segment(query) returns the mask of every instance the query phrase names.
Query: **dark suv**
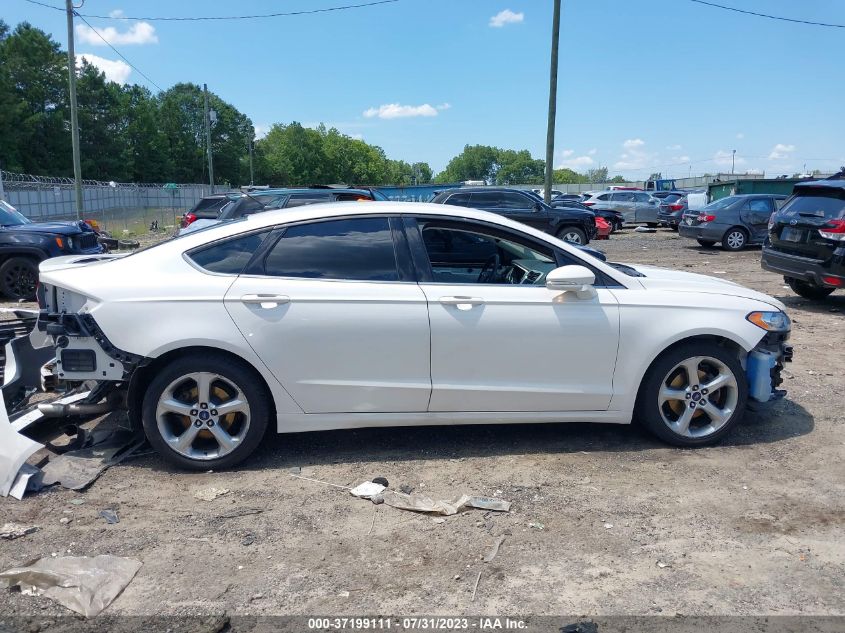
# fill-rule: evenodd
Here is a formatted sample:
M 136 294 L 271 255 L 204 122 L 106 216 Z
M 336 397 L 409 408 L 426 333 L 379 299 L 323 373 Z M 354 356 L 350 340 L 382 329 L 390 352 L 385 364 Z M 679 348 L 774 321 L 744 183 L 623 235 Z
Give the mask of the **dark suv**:
M 0 294 L 15 300 L 29 300 L 34 298 L 38 279 L 38 264 L 47 258 L 65 255 L 103 253 L 104 249 L 99 242 L 97 234 L 89 225 L 81 221 L 74 222 L 70 221 L 32 222 L 4 201 L 0 200 Z
M 596 235 L 595 215 L 592 211 L 567 207 L 557 208 L 546 205 L 531 192 L 515 189 L 495 187 L 476 187 L 451 189 L 440 192 L 430 201 L 434 203 L 454 205 L 489 211 L 528 225 L 558 237 L 563 240 L 577 244 L 587 244 Z
M 778 211 L 773 214 L 768 225 L 768 236 L 764 245 L 762 257 L 762 267 L 766 270 L 782 274 L 786 282 L 796 294 L 809 299 L 823 299 L 836 289 L 845 288 L 845 179 L 830 179 L 803 183 L 794 186 L 793 194 Z

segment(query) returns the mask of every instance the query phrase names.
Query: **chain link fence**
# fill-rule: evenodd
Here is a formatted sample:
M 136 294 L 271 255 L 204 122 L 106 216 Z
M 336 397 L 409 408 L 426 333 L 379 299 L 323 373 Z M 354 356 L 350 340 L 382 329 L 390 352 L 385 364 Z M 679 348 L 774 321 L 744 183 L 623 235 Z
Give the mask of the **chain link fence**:
M 84 180 L 82 185 L 83 195 L 83 220 L 93 219 L 104 229 L 118 236 L 122 234 L 137 234 L 149 231 L 151 224 L 156 223 L 160 230 L 170 230 L 178 224 L 179 217 L 202 197 L 216 192 L 227 191 L 229 187 L 197 184 L 155 183 L 124 183 Z M 4 199 L 26 217 L 35 222 L 76 219 L 74 182 L 72 178 L 60 177 L 48 177 L 0 171 L 0 199 Z

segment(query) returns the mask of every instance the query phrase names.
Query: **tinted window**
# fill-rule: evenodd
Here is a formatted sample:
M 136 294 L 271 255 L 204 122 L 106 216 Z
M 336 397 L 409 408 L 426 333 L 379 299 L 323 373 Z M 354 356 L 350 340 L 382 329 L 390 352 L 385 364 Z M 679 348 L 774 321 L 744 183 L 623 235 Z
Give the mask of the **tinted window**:
M 324 194 L 314 193 L 310 193 L 292 194 L 284 208 L 289 208 L 324 202 L 328 202 L 328 196 Z
M 503 209 L 531 209 L 535 203 L 528 199 L 528 197 L 515 193 L 502 193 L 500 199 L 500 203 L 499 207 Z
M 621 192 L 612 194 L 611 199 L 614 201 L 622 201 L 629 202 L 634 201 L 634 194 L 627 192 Z
M 759 198 L 750 200 L 747 207 L 749 211 L 765 212 L 770 213 L 772 210 L 771 200 L 763 198 Z
M 827 189 L 806 187 L 801 190 L 782 207 L 781 213 L 786 216 L 793 216 L 816 217 L 830 219 L 837 219 L 845 217 L 845 189 Z
M 604 194 L 597 196 L 597 200 L 606 201 L 607 201 L 610 199 L 610 195 L 612 194 Z
M 269 231 L 264 231 L 216 243 L 193 251 L 188 254 L 190 259 L 202 268 L 211 272 L 236 275 L 240 274 L 255 252 L 256 252 Z
M 467 206 L 470 198 L 470 194 L 455 194 L 448 197 L 444 204 L 447 204 L 457 206 Z
M 319 279 L 336 279 L 382 281 L 398 281 L 398 274 L 391 232 L 386 218 L 355 218 L 290 226 L 265 259 L 265 271 L 267 275 Z
M 680 199 L 682 196 L 678 194 L 669 194 L 663 198 L 663 202 L 666 204 L 671 204 Z
M 471 201 L 470 206 L 478 208 L 499 208 L 500 193 L 488 192 L 482 193 L 473 193 L 471 196 Z
M 335 197 L 335 201 L 369 201 L 372 199 L 365 194 L 361 193 L 338 193 Z
M 641 203 L 647 203 L 651 200 L 651 196 L 649 194 L 641 193 L 635 193 L 633 195 L 636 202 Z
M 742 199 L 736 196 L 729 196 L 716 201 L 709 204 L 704 207 L 704 210 L 710 211 L 714 210 L 725 209 Z

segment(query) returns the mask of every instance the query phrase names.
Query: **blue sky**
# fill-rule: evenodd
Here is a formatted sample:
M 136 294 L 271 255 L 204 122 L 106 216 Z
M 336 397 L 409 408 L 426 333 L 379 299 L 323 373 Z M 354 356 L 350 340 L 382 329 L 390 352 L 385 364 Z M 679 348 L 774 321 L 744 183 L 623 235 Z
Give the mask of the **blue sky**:
M 544 155 L 552 0 L 401 0 L 393 4 L 306 16 L 222 22 L 137 22 L 88 18 L 131 62 L 164 89 L 180 81 L 203 83 L 252 118 L 260 133 L 275 122 L 323 123 L 382 147 L 391 158 L 428 161 L 437 172 L 468 143 L 530 150 L 536 158 Z M 763 170 L 770 175 L 815 169 L 832 170 L 845 163 L 845 84 L 842 67 L 845 29 L 813 27 L 736 14 L 682 0 L 563 0 L 555 165 L 580 170 L 602 166 L 631 178 L 642 178 L 657 170 L 676 177 L 731 169 L 731 150 L 737 149 L 737 171 Z M 253 14 L 337 6 L 354 0 L 241 0 L 237 3 L 195 0 L 86 0 L 81 14 L 167 16 Z M 838 0 L 719 0 L 722 4 L 794 18 L 845 24 L 845 2 Z M 12 25 L 26 19 L 66 45 L 65 14 L 18 0 L 3 0 L 3 18 Z M 150 85 L 78 22 L 77 53 L 86 54 L 119 80 Z M 41 0 L 59 7 L 61 0 Z

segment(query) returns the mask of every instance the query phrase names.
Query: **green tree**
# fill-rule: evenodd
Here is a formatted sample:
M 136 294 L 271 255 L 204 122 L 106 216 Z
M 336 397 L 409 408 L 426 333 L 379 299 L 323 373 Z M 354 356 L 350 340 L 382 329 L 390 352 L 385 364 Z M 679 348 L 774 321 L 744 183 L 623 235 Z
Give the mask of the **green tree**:
M 553 171 L 553 182 L 556 184 L 570 184 L 585 183 L 590 181 L 585 176 L 569 168 L 561 168 Z
M 432 170 L 428 163 L 424 162 L 415 162 L 411 167 L 417 184 L 427 184 L 431 182 L 433 174 Z
M 468 180 L 482 180 L 495 183 L 499 165 L 500 149 L 490 146 L 476 145 L 472 146 L 466 145 L 462 153 L 451 159 L 444 171 L 437 175 L 436 181 L 444 183 L 453 182 L 460 182 Z
M 623 183 L 627 182 L 625 178 L 621 175 L 617 175 L 612 178 L 611 178 L 609 182 L 614 183 Z
M 124 98 L 127 120 L 124 137 L 126 148 L 128 179 L 134 182 L 165 182 L 172 181 L 173 163 L 168 150 L 168 138 L 159 126 L 159 107 L 158 102 L 148 89 L 135 85 L 125 87 Z
M 545 161 L 532 158 L 528 150 L 515 151 L 511 150 L 500 150 L 498 158 L 499 167 L 496 173 L 496 183 L 502 185 L 527 184 L 542 184 L 544 180 Z
M 607 182 L 608 178 L 608 167 L 601 167 L 588 170 L 586 173 L 587 182 L 594 183 L 602 183 Z

